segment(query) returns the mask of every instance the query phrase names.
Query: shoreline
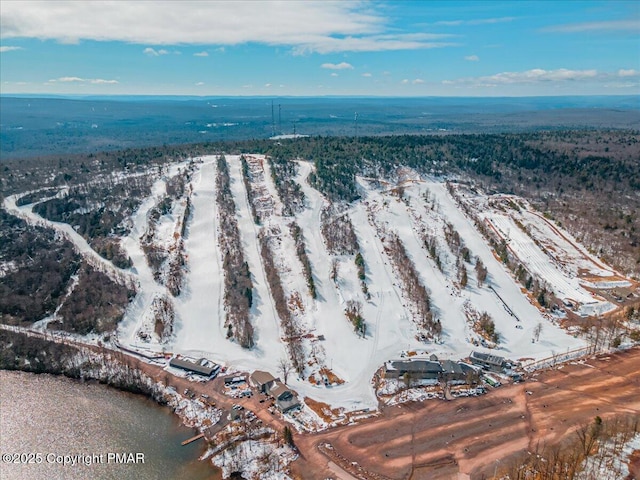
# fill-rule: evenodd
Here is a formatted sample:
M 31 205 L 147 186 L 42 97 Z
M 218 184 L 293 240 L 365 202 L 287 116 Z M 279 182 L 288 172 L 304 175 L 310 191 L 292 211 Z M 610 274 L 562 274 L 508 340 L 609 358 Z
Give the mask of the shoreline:
M 520 450 L 541 440 L 556 443 L 571 434 L 576 425 L 601 414 L 602 418 L 640 412 L 638 400 L 630 388 L 638 371 L 631 373 L 640 353 L 640 346 L 627 349 L 589 356 L 578 361 L 574 360 L 534 372 L 525 383 L 493 389 L 479 401 L 472 398 L 457 399 L 449 402 L 414 402 L 383 409 L 380 416 L 349 425 L 312 433 L 295 433 L 294 438 L 301 455 L 291 466 L 292 471 L 312 480 L 326 479 L 329 458 L 317 449 L 320 444 L 331 444 L 345 461 L 339 464 L 350 471 L 354 461 L 369 472 L 390 475 L 411 468 L 411 464 L 394 449 L 397 442 L 413 438 L 412 427 L 416 422 L 424 423 L 422 431 L 441 432 L 439 436 L 421 439 L 416 445 L 425 461 L 420 468 L 429 468 L 437 452 L 454 461 L 447 467 L 465 475 L 491 470 L 484 460 L 487 452 L 491 454 L 502 452 L 506 459 L 514 459 Z M 119 359 L 119 368 L 126 372 L 134 372 L 133 377 L 141 383 L 138 387 L 149 387 L 150 380 L 172 384 L 164 388 L 176 393 L 187 387 L 196 394 L 209 393 L 221 409 L 230 408 L 233 400 L 216 391 L 216 380 L 202 384 L 168 374 L 161 367 L 146 363 L 141 359 L 109 350 L 107 357 Z M 278 432 L 286 424 L 260 407 L 257 398 L 239 401 L 249 409 L 254 402 L 256 416 Z M 512 448 L 499 441 L 499 437 L 486 432 L 485 421 L 478 420 L 480 411 L 497 428 L 509 435 L 516 446 Z M 576 396 L 576 391 L 587 384 L 602 391 L 598 396 Z M 84 345 L 80 347 L 63 344 L 77 353 L 81 350 L 96 351 L 99 347 Z M 471 424 L 475 425 L 477 438 L 489 435 L 484 442 L 468 437 Z M 399 470 L 387 471 L 386 465 L 391 457 Z M 372 428 L 381 441 L 375 445 L 370 445 Z M 363 447 L 354 450 L 352 439 Z M 12 330 L 0 329 L 0 341 L 4 333 Z M 123 390 L 121 377 L 116 388 Z M 181 419 L 189 418 L 174 410 Z M 444 438 L 449 439 L 443 447 L 441 443 Z M 505 416 L 505 408 L 511 413 Z M 48 347 L 56 345 L 49 341 Z
M 14 371 L 38 375 L 43 374 L 66 378 L 83 383 L 91 383 L 100 384 L 126 394 L 138 395 L 151 401 L 160 408 L 167 408 L 169 412 L 180 420 L 181 426 L 203 433 L 205 429 L 198 426 L 180 407 L 180 400 L 167 398 L 172 393 L 180 399 L 187 400 L 177 392 L 170 392 L 170 386 L 153 377 L 139 367 L 140 360 L 131 355 L 104 349 L 98 352 L 89 345 L 75 345 L 42 338 L 13 330 L 0 329 L 0 341 L 3 334 L 18 335 L 25 339 L 27 345 L 39 344 L 39 351 L 62 350 L 63 358 L 57 365 L 48 364 L 46 369 L 36 369 L 31 362 L 37 359 L 26 357 L 22 359 L 27 361 L 20 365 L 7 365 L 0 361 L 0 371 Z M 209 458 L 202 458 L 211 447 L 205 435 L 205 444 L 200 450 L 198 461 L 207 463 L 213 474 L 218 474 L 222 479 L 222 470 L 213 464 Z M 107 368 L 97 370 L 91 367 L 96 360 L 102 361 Z M 86 369 L 76 361 L 78 356 L 85 357 Z

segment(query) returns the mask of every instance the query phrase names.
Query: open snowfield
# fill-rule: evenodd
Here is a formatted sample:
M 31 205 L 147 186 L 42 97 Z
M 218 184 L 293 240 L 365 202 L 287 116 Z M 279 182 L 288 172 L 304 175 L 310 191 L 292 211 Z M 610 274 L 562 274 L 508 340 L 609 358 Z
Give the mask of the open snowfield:
M 454 200 L 441 180 L 403 172 L 401 196 L 393 192 L 394 185 L 378 186 L 368 179 L 357 179 L 361 199 L 343 208 L 353 226 L 364 261 L 369 298 L 363 293 L 353 255 L 330 255 L 320 231 L 322 210 L 330 203 L 306 181 L 314 165 L 300 160 L 296 180 L 305 195 L 305 208 L 293 217 L 285 217 L 269 166 L 261 155 L 251 156 L 252 185 L 266 209 L 260 226 L 255 224 L 243 180 L 239 156 L 227 156 L 233 197 L 244 256 L 251 273 L 253 300 L 249 319 L 255 330 L 255 346 L 249 350 L 226 338 L 222 257 L 218 244 L 218 214 L 216 200 L 216 156 L 197 158 L 188 191 L 191 205 L 184 236 L 185 275 L 180 294 L 174 298 L 156 278 L 147 263 L 140 240 L 148 228 L 149 212 L 166 191 L 166 181 L 187 164 L 175 165 L 154 184 L 151 196 L 143 201 L 131 220 L 133 229 L 121 244 L 134 263 L 129 271 L 121 271 L 96 254 L 69 225 L 48 222 L 32 212 L 30 205 L 15 207 L 16 197 L 5 198 L 6 209 L 33 222 L 43 222 L 68 236 L 80 252 L 119 276 L 129 278 L 138 285 L 138 291 L 119 327 L 118 338 L 122 345 L 208 358 L 235 370 L 266 370 L 279 377 L 278 363 L 288 355 L 261 257 L 258 233 L 270 232 L 274 258 L 287 296 L 297 295 L 301 306 L 293 315 L 304 334 L 304 346 L 308 361 L 303 377 L 290 373 L 287 383 L 300 395 L 350 410 L 378 407 L 371 378 L 386 360 L 399 358 L 403 352 L 414 350 L 453 360 L 467 357 L 471 350 L 489 351 L 511 359 L 547 357 L 585 346 L 585 342 L 566 333 L 535 307 Z M 609 281 L 618 286 L 626 279 L 587 253 L 576 241 L 530 209 L 508 210 L 492 208 L 485 197 L 464 198 L 502 235 L 531 272 L 543 277 L 559 296 L 600 312 L 609 308 L 584 288 L 585 282 Z M 442 322 L 443 332 L 440 341 L 419 342 L 413 310 L 384 247 L 385 232 L 397 234 L 430 296 L 434 317 Z M 470 281 L 462 289 L 457 278 L 456 256 L 445 241 L 443 230 L 448 222 L 459 234 L 472 259 L 480 258 L 489 272 L 484 285 L 478 286 L 473 263 L 465 263 Z M 176 313 L 173 334 L 168 340 L 142 343 L 138 332 L 153 330 L 150 308 L 158 296 L 169 299 Z M 473 345 L 481 340 L 469 321 L 469 312 L 488 312 L 501 338 L 495 350 Z M 317 293 L 315 300 L 309 292 L 288 224 L 294 219 L 301 228 Z M 185 212 L 178 203 L 157 223 L 157 242 L 171 247 Z M 366 337 L 359 336 L 344 313 L 348 300 L 360 301 L 366 328 Z M 329 370 L 345 383 L 328 386 L 312 384 L 308 378 L 322 368 Z M 435 239 L 442 267 L 431 258 L 422 238 L 427 234 Z M 337 281 L 331 279 L 331 261 L 338 261 Z M 533 341 L 536 325 L 543 325 L 539 340 Z M 529 236 L 516 224 L 514 218 L 529 228 Z

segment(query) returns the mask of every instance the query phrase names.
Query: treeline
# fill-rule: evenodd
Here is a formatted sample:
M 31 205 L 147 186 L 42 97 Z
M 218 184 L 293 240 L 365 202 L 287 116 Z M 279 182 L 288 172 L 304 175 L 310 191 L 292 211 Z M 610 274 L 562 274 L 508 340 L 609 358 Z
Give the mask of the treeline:
M 184 248 L 184 236 L 189 219 L 191 206 L 190 193 L 186 186 L 190 183 L 193 166 L 192 161 L 186 168 L 166 181 L 166 192 L 148 212 L 147 229 L 140 239 L 140 243 L 148 264 L 152 271 L 155 279 L 160 285 L 165 285 L 175 298 L 181 294 L 186 264 L 186 260 Z M 179 202 L 184 202 L 184 210 L 176 221 L 177 230 L 171 239 L 162 239 L 166 242 L 172 242 L 170 248 L 158 243 L 156 236 L 158 223 L 162 216 L 170 214 Z
M 296 246 L 296 253 L 302 265 L 304 274 L 308 287 L 309 293 L 313 299 L 316 299 L 317 295 L 315 284 L 313 277 L 310 261 L 306 252 L 306 247 L 302 231 L 298 224 L 294 220 L 289 226 L 292 237 Z
M 59 236 L 52 230 L 30 225 L 23 220 L 8 213 L 0 208 L 0 260 L 3 270 L 3 276 L 0 282 L 0 313 L 3 323 L 10 324 L 33 323 L 53 313 L 62 300 L 74 274 L 78 269 L 81 262 L 80 256 L 75 252 L 72 244 Z
M 420 334 L 423 340 L 431 336 L 437 338 L 441 335 L 442 327 L 439 320 L 435 320 L 431 308 L 430 297 L 425 287 L 420 280 L 419 275 L 414 264 L 409 257 L 403 244 L 399 237 L 393 233 L 389 233 L 387 238 L 384 243 L 386 253 L 390 258 L 407 300 L 411 303 L 415 310 L 417 326 L 424 332 Z
M 634 478 L 632 473 L 625 477 L 628 473 L 623 456 L 624 448 L 640 431 L 640 418 L 636 415 L 614 417 L 605 421 L 597 415 L 592 422 L 578 426 L 573 435 L 560 444 L 538 444 L 532 452 L 527 452 L 517 457 L 506 466 L 499 469 L 499 475 L 494 478 L 508 478 L 512 480 L 525 480 L 529 479 L 550 480 L 568 480 L 608 478 Z M 632 462 L 632 454 L 628 462 Z
M 152 165 L 160 165 L 200 155 L 224 152 L 234 154 L 248 151 L 269 155 L 279 161 L 302 159 L 314 161 L 317 171 L 311 180 L 332 198 L 352 199 L 357 197 L 354 179 L 356 172 L 374 176 L 388 176 L 399 164 L 427 172 L 440 173 L 458 169 L 499 179 L 519 171 L 534 182 L 547 183 L 554 177 L 553 181 L 575 179 L 566 183 L 581 188 L 603 187 L 617 184 L 631 190 L 640 190 L 640 174 L 635 164 L 640 148 L 640 133 L 632 131 L 560 131 L 513 134 L 410 135 L 352 137 L 309 137 L 275 142 L 268 140 L 252 140 L 141 148 L 92 154 L 18 160 L 3 163 L 5 178 L 1 186 L 4 195 L 51 185 L 81 182 L 99 173 L 126 169 L 132 171 Z M 335 185 L 330 184 L 332 179 L 339 180 Z
M 257 201 L 257 197 L 255 192 L 251 184 L 253 177 L 250 171 L 249 165 L 244 155 L 240 157 L 243 180 L 248 201 L 254 221 L 255 225 L 260 225 L 262 219 L 259 213 L 258 213 L 256 205 Z
M 78 284 L 64 301 L 57 314 L 57 319 L 48 324 L 49 329 L 66 331 L 84 335 L 91 333 L 102 333 L 115 331 L 117 325 L 123 317 L 127 306 L 136 292 L 114 282 L 105 274 L 95 270 L 87 264 L 83 263 L 78 273 Z
M 297 213 L 300 213 L 304 208 L 304 203 L 305 197 L 300 185 L 293 180 L 296 174 L 296 164 L 292 161 L 288 161 L 277 158 L 273 159 L 269 157 L 268 160 L 271 171 L 271 175 L 280 198 L 283 204 L 283 216 L 292 216 Z
M 261 255 L 266 277 L 280 322 L 287 346 L 289 355 L 294 369 L 300 374 L 304 373 L 305 363 L 305 357 L 304 348 L 302 344 L 302 337 L 303 333 L 296 321 L 289 308 L 288 301 L 282 285 L 282 281 L 280 275 L 274 262 L 274 255 L 271 247 L 269 243 L 269 237 L 262 231 L 258 236 L 261 251 Z
M 354 300 L 348 300 L 346 304 L 345 315 L 352 325 L 356 333 L 364 338 L 366 335 L 366 324 L 363 316 L 362 315 L 362 303 L 358 301 Z
M 93 240 L 100 238 L 106 238 L 114 235 L 121 236 L 129 233 L 123 220 L 129 217 L 137 208 L 143 199 L 149 195 L 155 178 L 152 172 L 140 175 L 125 175 L 121 176 L 107 175 L 89 178 L 84 182 L 73 185 L 63 198 L 54 198 L 34 205 L 33 211 L 44 218 L 53 221 L 68 223 L 93 246 Z
M 331 200 L 353 200 L 358 198 L 356 175 L 392 178 L 398 166 L 407 166 L 427 174 L 465 174 L 482 183 L 487 189 L 522 195 L 532 200 L 539 209 L 548 210 L 588 247 L 618 268 L 640 276 L 640 217 L 636 213 L 640 208 L 640 199 L 635 194 L 640 188 L 640 170 L 636 167 L 640 152 L 640 133 L 636 131 L 593 130 L 587 131 L 556 130 L 522 134 L 440 135 L 409 135 L 366 137 L 313 137 L 279 141 L 249 140 L 136 149 L 88 155 L 27 159 L 3 163 L 0 178 L 0 194 L 6 195 L 44 187 L 79 184 L 99 175 L 113 172 L 134 173 L 192 156 L 221 153 L 238 154 L 248 151 L 268 155 L 280 162 L 302 159 L 313 161 L 316 168 L 309 180 Z
M 321 232 L 328 250 L 330 254 L 337 255 L 349 255 L 356 254 L 359 250 L 359 244 L 354 229 L 347 212 L 339 213 L 334 205 L 323 209 L 321 213 Z
M 151 309 L 154 313 L 155 318 L 154 333 L 157 335 L 160 342 L 164 342 L 172 336 L 174 324 L 175 316 L 173 305 L 170 299 L 163 295 L 164 296 L 158 296 L 153 299 Z
M 224 297 L 224 302 L 227 315 L 225 325 L 228 329 L 227 336 L 232 337 L 244 348 L 251 348 L 254 344 L 254 330 L 250 320 L 250 311 L 253 300 L 253 287 L 248 264 L 245 260 L 238 226 L 236 218 L 236 208 L 231 191 L 228 165 L 224 156 L 219 156 L 216 161 L 217 169 L 216 187 L 217 193 L 216 200 L 218 207 L 220 225 L 218 233 L 218 242 L 222 252 L 225 290 Z
M 77 379 L 94 379 L 119 389 L 133 393 L 142 394 L 155 398 L 156 391 L 153 387 L 153 382 L 139 370 L 129 365 L 125 357 L 118 358 L 118 355 L 96 354 L 71 344 L 40 337 L 23 333 L 0 329 L 0 369 L 25 371 L 35 373 L 45 373 L 61 375 Z
M 457 281 L 461 288 L 466 288 L 468 281 L 468 275 L 465 263 L 471 263 L 471 252 L 464 244 L 463 240 L 451 223 L 446 222 L 443 229 L 445 240 L 456 259 L 457 277 Z

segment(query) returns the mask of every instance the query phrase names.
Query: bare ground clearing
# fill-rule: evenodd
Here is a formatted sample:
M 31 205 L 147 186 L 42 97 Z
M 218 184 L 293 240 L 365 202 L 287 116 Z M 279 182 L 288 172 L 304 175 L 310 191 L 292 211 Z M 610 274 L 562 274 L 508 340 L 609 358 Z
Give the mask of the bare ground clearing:
M 298 435 L 295 440 L 302 453 L 301 458 L 292 465 L 299 478 L 314 480 L 332 477 L 327 465 L 329 459 L 316 448 L 320 443 L 330 443 L 335 453 L 330 459 L 352 474 L 356 472 L 354 461 L 366 474 L 360 478 L 416 479 L 480 478 L 483 474 L 490 477 L 495 469 L 523 451 L 535 448 L 536 444 L 554 443 L 571 434 L 576 427 L 598 416 L 605 418 L 621 414 L 640 414 L 640 347 L 543 372 L 522 384 L 503 387 L 478 398 L 468 398 L 447 402 L 435 400 L 384 409 L 380 417 L 317 434 Z

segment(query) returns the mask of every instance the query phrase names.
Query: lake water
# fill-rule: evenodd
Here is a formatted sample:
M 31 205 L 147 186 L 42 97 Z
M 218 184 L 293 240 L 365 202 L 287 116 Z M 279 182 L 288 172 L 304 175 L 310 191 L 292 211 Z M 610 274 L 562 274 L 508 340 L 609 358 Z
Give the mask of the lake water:
M 14 480 L 61 479 L 154 479 L 217 480 L 221 478 L 208 463 L 197 460 L 204 446 L 201 440 L 182 447 L 180 442 L 192 436 L 194 431 L 181 425 L 178 418 L 168 410 L 143 397 L 122 392 L 94 383 L 84 383 L 61 377 L 0 370 L 0 451 L 3 455 L 0 465 L 0 479 Z M 22 464 L 6 463 L 6 454 L 42 453 L 42 463 Z M 133 453 L 132 460 L 139 453 L 144 455 L 144 463 L 117 464 L 110 454 Z M 77 455 L 80 465 L 62 465 L 65 456 Z M 86 465 L 82 461 L 90 462 L 95 458 L 93 465 Z M 98 463 L 101 453 L 104 463 Z

